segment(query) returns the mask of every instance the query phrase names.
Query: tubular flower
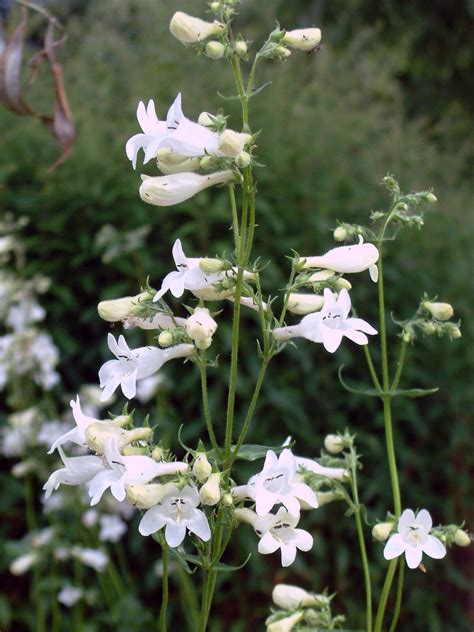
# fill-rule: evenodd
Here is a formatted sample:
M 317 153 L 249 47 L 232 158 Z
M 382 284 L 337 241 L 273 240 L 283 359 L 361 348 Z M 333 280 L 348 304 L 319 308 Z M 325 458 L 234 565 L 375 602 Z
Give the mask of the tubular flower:
M 55 490 L 62 484 L 69 485 L 79 485 L 87 482 L 94 478 L 103 468 L 103 462 L 100 457 L 91 455 L 74 457 L 66 457 L 60 446 L 58 446 L 58 451 L 65 467 L 57 470 L 52 473 L 43 487 L 46 500 L 51 494 Z
M 178 10 L 173 16 L 170 23 L 170 31 L 174 37 L 184 44 L 195 44 L 204 40 L 210 37 L 221 35 L 225 30 L 225 26 L 217 21 L 209 22 L 203 20 L 189 15 Z
M 355 244 L 348 246 L 336 247 L 321 256 L 315 256 L 305 257 L 301 259 L 304 268 L 320 268 L 329 269 L 339 273 L 357 273 L 368 269 L 371 278 L 375 283 L 378 278 L 378 270 L 376 264 L 379 257 L 379 252 L 375 245 L 368 243 L 363 243 L 363 237 L 360 236 L 359 244 Z
M 143 133 L 136 134 L 129 139 L 126 144 L 126 153 L 135 170 L 138 152 L 143 148 L 144 154 L 144 165 L 157 156 L 159 148 L 167 148 L 182 157 L 193 157 L 202 156 L 208 153 L 219 153 L 218 146 L 218 134 L 197 123 L 193 122 L 184 116 L 181 104 L 181 94 L 178 94 L 168 111 L 166 121 L 160 121 L 157 117 L 153 100 L 149 101 L 147 107 L 141 100 L 137 109 L 137 118 Z
M 76 427 L 70 430 L 55 440 L 48 452 L 49 455 L 57 448 L 67 442 L 70 441 L 76 444 L 84 447 L 87 445 L 86 438 L 86 430 L 90 424 L 100 422 L 95 418 L 85 415 L 82 411 L 79 398 L 77 394 L 76 400 L 71 400 L 70 404 L 73 414 L 74 419 L 76 423 Z
M 299 29 L 288 31 L 287 30 L 282 40 L 282 43 L 295 49 L 305 52 L 309 52 L 318 46 L 321 40 L 321 30 L 318 28 L 307 28 L 305 29 Z
M 120 336 L 117 343 L 113 335 L 108 333 L 108 347 L 116 357 L 116 360 L 108 360 L 99 371 L 100 386 L 103 390 L 101 397 L 101 401 L 107 400 L 120 384 L 124 396 L 130 399 L 136 396 L 136 382 L 152 375 L 158 371 L 164 363 L 172 359 L 191 356 L 194 352 L 194 346 L 189 344 L 182 344 L 165 349 L 149 346 L 131 350 L 124 337 Z
M 417 513 L 416 518 L 414 512 L 410 509 L 405 509 L 398 521 L 398 532 L 390 537 L 384 548 L 384 555 L 385 559 L 390 560 L 404 553 L 408 567 L 411 569 L 417 568 L 421 562 L 423 553 L 435 559 L 442 559 L 446 554 L 446 549 L 443 543 L 436 537 L 428 534 L 432 527 L 432 518 L 427 510 L 423 509 Z
M 140 197 L 143 201 L 156 206 L 173 206 L 189 199 L 201 191 L 212 186 L 228 182 L 233 179 L 233 172 L 229 170 L 225 170 L 204 175 L 188 172 L 177 173 L 170 175 L 153 177 L 142 175 L 143 182 L 139 190 Z
M 207 518 L 203 511 L 197 509 L 200 501 L 198 490 L 193 486 L 187 485 L 181 490 L 176 486 L 172 486 L 169 493 L 157 505 L 146 512 L 139 525 L 139 532 L 144 536 L 152 534 L 166 526 L 165 531 L 165 539 L 169 546 L 174 548 L 180 545 L 185 537 L 187 529 L 206 542 L 211 538 L 211 532 Z
M 307 314 L 298 325 L 278 328 L 274 329 L 272 334 L 276 340 L 284 341 L 297 337 L 303 337 L 313 342 L 322 343 L 327 351 L 332 353 L 338 349 L 344 335 L 357 344 L 364 345 L 369 342 L 366 334 L 373 335 L 378 333 L 370 324 L 360 318 L 348 318 L 351 307 L 349 292 L 343 288 L 338 296 L 326 288 L 324 292 L 324 306 L 320 312 Z

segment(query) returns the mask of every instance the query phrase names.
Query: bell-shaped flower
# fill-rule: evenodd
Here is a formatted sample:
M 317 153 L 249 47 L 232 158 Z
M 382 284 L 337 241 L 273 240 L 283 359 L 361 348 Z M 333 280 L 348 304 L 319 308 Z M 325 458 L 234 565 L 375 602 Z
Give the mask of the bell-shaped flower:
M 50 454 L 59 446 L 69 441 L 84 447 L 87 445 L 86 438 L 86 430 L 90 424 L 98 422 L 98 420 L 83 413 L 80 403 L 79 396 L 77 395 L 76 400 L 71 400 L 70 404 L 73 414 L 74 419 L 76 423 L 76 427 L 70 430 L 55 440 L 47 453 Z
M 88 483 L 88 490 L 92 506 L 98 503 L 106 489 L 110 488 L 112 495 L 120 502 L 124 501 L 126 496 L 126 486 L 133 484 L 145 484 L 160 476 L 186 471 L 188 467 L 184 462 L 157 462 L 150 457 L 138 455 L 134 456 L 122 456 L 115 440 L 108 440 L 105 445 L 101 471 L 96 474 Z
M 421 562 L 423 553 L 435 559 L 442 559 L 446 554 L 446 549 L 443 543 L 436 537 L 429 534 L 432 527 L 432 518 L 427 510 L 423 509 L 417 513 L 416 518 L 414 513 L 410 508 L 403 511 L 398 522 L 398 532 L 390 537 L 384 548 L 384 557 L 388 560 L 394 559 L 404 553 L 408 567 L 411 569 L 417 568 Z
M 273 329 L 272 335 L 277 340 L 284 341 L 297 337 L 303 337 L 313 342 L 322 343 L 327 351 L 332 353 L 338 349 L 344 335 L 357 344 L 364 345 L 369 342 L 366 334 L 373 335 L 378 333 L 369 323 L 361 319 L 348 317 L 351 307 L 351 301 L 347 289 L 342 289 L 338 296 L 326 288 L 324 292 L 324 306 L 320 312 L 308 314 L 296 325 Z
M 295 457 L 289 449 L 284 449 L 279 457 L 271 450 L 267 451 L 263 470 L 250 478 L 246 486 L 234 488 L 233 495 L 237 497 L 248 497 L 255 501 L 257 514 L 261 516 L 265 515 L 272 509 L 275 504 L 283 504 L 289 512 L 295 515 L 299 515 L 301 501 L 314 508 L 318 506 L 316 495 L 307 484 L 295 480 L 296 476 L 297 465 Z
M 187 485 L 181 490 L 175 485 L 170 491 L 158 504 L 147 511 L 139 524 L 139 532 L 145 536 L 152 534 L 165 527 L 165 539 L 170 547 L 175 548 L 183 542 L 186 534 L 186 529 L 193 533 L 206 542 L 210 539 L 211 533 L 208 521 L 204 512 L 197 508 L 200 502 L 199 494 L 195 486 Z
M 206 349 L 211 345 L 213 336 L 217 329 L 217 324 L 210 314 L 208 308 L 197 307 L 191 316 L 186 321 L 185 329 L 187 334 L 191 338 L 198 349 Z
M 226 183 L 232 180 L 234 176 L 232 170 L 225 170 L 204 175 L 188 172 L 177 173 L 170 175 L 153 177 L 142 175 L 142 185 L 140 186 L 139 193 L 142 200 L 150 204 L 160 206 L 172 206 L 180 203 L 194 196 L 201 191 L 214 185 Z
M 309 551 L 313 545 L 313 538 L 310 533 L 302 529 L 295 528 L 299 521 L 299 513 L 294 515 L 287 511 L 284 507 L 280 507 L 276 514 L 269 513 L 262 516 L 256 514 L 250 510 L 246 510 L 246 514 L 241 516 L 244 520 L 252 525 L 256 533 L 260 538 L 258 546 L 258 551 L 262 554 L 269 554 L 281 549 L 281 560 L 283 568 L 289 566 L 295 561 L 297 549 L 304 551 Z
M 178 11 L 173 16 L 170 23 L 170 31 L 174 37 L 184 44 L 195 44 L 204 40 L 210 37 L 221 35 L 225 30 L 225 25 L 216 21 L 212 22 L 208 22 L 180 11 Z
M 340 273 L 357 273 L 368 269 L 371 278 L 375 283 L 378 278 L 378 270 L 376 264 L 379 257 L 379 252 L 375 245 L 368 243 L 363 243 L 363 237 L 360 236 L 359 244 L 355 244 L 348 246 L 343 246 L 334 248 L 321 256 L 313 256 L 300 258 L 304 268 L 319 268 L 328 269 Z
M 100 457 L 91 455 L 75 457 L 66 457 L 60 446 L 58 446 L 58 451 L 65 467 L 57 470 L 52 473 L 43 487 L 46 500 L 61 484 L 68 485 L 80 485 L 89 481 L 95 477 L 103 468 L 103 461 Z
M 107 361 L 99 370 L 100 387 L 104 389 L 101 396 L 101 401 L 107 400 L 120 384 L 124 396 L 130 399 L 136 395 L 136 382 L 154 374 L 169 360 L 181 357 L 188 357 L 194 353 L 194 346 L 189 344 L 182 344 L 164 349 L 151 346 L 143 347 L 131 350 L 124 337 L 120 336 L 117 343 L 113 335 L 108 333 L 108 344 L 109 348 L 117 359 Z
M 127 141 L 126 148 L 126 153 L 134 168 L 136 167 L 137 155 L 140 149 L 144 149 L 144 164 L 156 157 L 160 148 L 167 148 L 173 150 L 177 154 L 185 157 L 202 156 L 208 153 L 219 153 L 218 144 L 218 135 L 214 132 L 199 124 L 191 121 L 184 116 L 181 104 L 181 94 L 178 94 L 168 111 L 166 121 L 160 121 L 156 114 L 154 101 L 150 100 L 146 108 L 144 103 L 140 102 L 137 109 L 137 118 L 143 133 L 136 134 Z

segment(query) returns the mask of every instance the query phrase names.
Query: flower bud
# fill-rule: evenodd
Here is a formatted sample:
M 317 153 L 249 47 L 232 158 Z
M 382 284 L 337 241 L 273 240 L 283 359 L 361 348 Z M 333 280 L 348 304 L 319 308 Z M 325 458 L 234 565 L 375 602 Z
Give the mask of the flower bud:
M 417 339 L 415 333 L 411 327 L 403 330 L 402 337 L 403 342 L 408 343 L 410 343 Z
M 167 331 L 163 331 L 159 334 L 158 339 L 158 344 L 162 347 L 168 347 L 172 345 L 173 343 L 173 336 L 171 332 Z
M 352 288 L 352 284 L 346 279 L 342 277 L 340 277 L 335 283 L 335 287 L 339 290 L 345 289 L 347 290 L 351 290 Z
M 156 461 L 162 461 L 164 458 L 164 451 L 162 447 L 160 446 L 156 446 L 153 450 L 151 454 L 151 457 Z
M 303 607 L 314 606 L 320 606 L 320 597 L 324 597 L 324 595 L 314 595 L 296 586 L 284 584 L 277 584 L 272 591 L 272 599 L 275 604 L 276 605 L 285 610 L 292 610 Z
M 142 185 L 140 186 L 139 193 L 142 200 L 147 203 L 159 206 L 173 206 L 189 199 L 201 191 L 214 185 L 226 183 L 232 180 L 234 176 L 232 171 L 225 170 L 204 175 L 188 172 L 182 172 L 169 175 L 152 177 L 142 175 Z
M 469 535 L 466 531 L 461 529 L 457 529 L 454 536 L 454 542 L 457 546 L 464 547 L 469 546 L 471 543 L 471 539 Z
M 158 504 L 168 493 L 171 487 L 175 488 L 175 483 L 157 484 L 152 483 L 148 484 L 130 484 L 126 486 L 126 490 L 127 498 L 133 505 L 139 509 L 148 509 Z
M 373 538 L 377 541 L 382 542 L 386 541 L 390 535 L 393 529 L 394 525 L 392 522 L 383 522 L 375 525 L 372 530 L 372 534 Z
M 134 456 L 143 455 L 147 456 L 149 452 L 148 448 L 146 447 L 141 447 L 125 446 L 121 451 L 121 453 L 125 456 Z
M 436 324 L 431 321 L 419 321 L 418 325 L 422 332 L 426 335 L 432 335 L 436 333 L 437 329 Z
M 247 43 L 243 40 L 238 40 L 235 45 L 235 51 L 238 56 L 242 58 L 246 56 L 248 51 Z
M 252 136 L 247 133 L 240 133 L 230 129 L 228 129 L 220 134 L 219 141 L 219 149 L 225 156 L 234 158 L 244 150 L 244 147 L 252 141 Z
M 444 333 L 445 333 L 452 339 L 460 338 L 462 334 L 460 329 L 458 325 L 456 325 L 453 323 L 444 323 L 442 327 L 443 334 Z
M 438 320 L 445 321 L 449 320 L 454 314 L 453 307 L 449 303 L 435 302 L 424 301 L 422 304 L 423 309 L 429 312 L 432 316 Z
M 231 506 L 234 504 L 234 500 L 232 494 L 228 492 L 222 496 L 222 503 L 226 506 Z
M 339 436 L 334 434 L 330 434 L 325 437 L 324 444 L 325 449 L 331 454 L 337 454 L 341 452 L 344 448 L 344 444 L 343 439 Z
M 333 233 L 333 237 L 336 241 L 341 242 L 345 241 L 348 236 L 348 233 L 346 228 L 342 226 L 338 226 L 334 231 Z
M 219 2 L 211 2 L 210 7 L 211 11 L 212 11 L 216 13 L 220 11 L 221 7 L 221 3 Z
M 287 305 L 287 309 L 294 314 L 304 315 L 318 311 L 324 306 L 324 300 L 323 296 L 313 294 L 295 293 L 290 293 Z
M 209 113 L 204 111 L 199 116 L 198 120 L 198 124 L 205 127 L 210 127 L 214 125 L 214 121 L 210 114 Z
M 331 270 L 321 270 L 319 271 L 314 273 L 309 277 L 309 281 L 313 283 L 324 281 L 326 281 L 332 277 L 335 276 L 335 272 Z
M 267 624 L 267 628 L 266 632 L 290 632 L 303 617 L 303 612 L 298 612 L 289 616 L 274 622 Z
M 305 29 L 298 29 L 286 32 L 282 40 L 283 43 L 295 49 L 305 52 L 311 51 L 318 46 L 321 40 L 321 30 L 318 28 L 309 28 Z
M 206 349 L 211 345 L 213 336 L 217 328 L 217 322 L 210 316 L 209 309 L 199 307 L 194 310 L 194 312 L 186 321 L 185 329 L 188 335 L 199 349 Z
M 21 575 L 25 573 L 38 561 L 39 557 L 38 552 L 33 552 L 22 555 L 17 558 L 10 564 L 9 569 L 12 574 L 17 576 Z
M 174 37 L 184 44 L 194 44 L 204 40 L 210 37 L 222 34 L 225 30 L 225 26 L 216 21 L 211 23 L 189 15 L 178 10 L 173 16 L 170 23 L 170 31 Z
M 251 160 L 251 156 L 248 152 L 244 151 L 240 151 L 235 158 L 235 163 L 237 167 L 242 169 L 247 167 L 250 164 Z
M 226 50 L 225 46 L 221 43 L 217 41 L 211 41 L 206 44 L 205 52 L 206 56 L 211 59 L 216 60 L 221 59 L 224 55 Z
M 212 506 L 216 505 L 219 501 L 221 497 L 220 487 L 221 473 L 212 473 L 209 477 L 207 481 L 201 488 L 199 492 L 201 503 L 205 505 Z
M 436 197 L 432 192 L 430 192 L 426 194 L 425 199 L 430 203 L 435 203 L 437 202 L 437 198 Z
M 200 452 L 195 459 L 192 467 L 192 471 L 194 475 L 200 483 L 204 483 L 208 479 L 212 472 L 212 467 L 208 460 L 206 453 Z
M 226 265 L 222 260 L 215 258 L 210 258 L 204 257 L 199 259 L 199 267 L 203 272 L 208 273 L 213 273 L 222 271 L 226 269 Z
M 315 492 L 319 507 L 332 502 L 339 501 L 344 499 L 344 495 L 340 492 L 331 491 L 329 492 L 324 492 L 319 491 Z
M 278 46 L 275 50 L 276 55 L 279 59 L 283 60 L 287 58 L 291 55 L 291 51 L 287 48 L 284 46 Z
M 149 440 L 153 435 L 153 429 L 144 427 L 127 431 L 118 427 L 111 422 L 103 421 L 88 424 L 85 434 L 88 447 L 94 452 L 100 454 L 104 454 L 105 445 L 108 440 L 112 440 L 116 441 L 118 449 L 120 450 L 132 442 L 140 440 Z
M 99 315 L 102 319 L 108 322 L 117 322 L 123 320 L 129 316 L 132 310 L 140 301 L 145 299 L 149 296 L 148 292 L 143 292 L 135 296 L 130 296 L 117 299 L 108 300 L 100 302 L 97 307 Z
M 200 157 L 195 157 L 183 156 L 166 147 L 158 149 L 156 158 L 157 160 L 157 167 L 163 174 L 168 175 L 184 172 L 193 172 L 200 168 Z
M 257 513 L 247 508 L 243 507 L 235 509 L 234 514 L 235 519 L 239 522 L 247 523 L 253 526 L 258 519 Z

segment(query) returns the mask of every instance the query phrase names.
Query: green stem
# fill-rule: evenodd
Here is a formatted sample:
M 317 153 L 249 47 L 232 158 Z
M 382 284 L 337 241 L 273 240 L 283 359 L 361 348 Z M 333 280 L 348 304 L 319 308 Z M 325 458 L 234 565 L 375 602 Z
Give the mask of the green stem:
M 364 353 L 369 370 L 375 389 L 379 391 L 383 391 L 381 385 L 375 370 L 368 345 L 364 345 L 363 348 Z
M 401 376 L 405 360 L 408 343 L 404 339 L 401 345 L 399 358 L 397 363 L 397 367 L 393 382 L 391 388 L 392 393 L 397 389 Z
M 351 445 L 351 487 L 355 506 L 354 515 L 356 523 L 364 575 L 366 599 L 366 626 L 367 632 L 372 632 L 372 593 L 371 580 L 367 554 L 364 535 L 360 511 L 360 507 L 357 482 L 356 459 L 354 448 Z
M 398 562 L 398 558 L 396 558 L 390 562 L 389 566 L 382 591 L 375 622 L 374 632 L 381 632 L 384 614 L 388 597 L 390 590 L 393 578 Z
M 381 243 L 379 246 L 378 275 L 379 273 L 378 284 L 379 312 L 380 332 L 381 355 L 382 367 L 382 383 L 384 392 L 388 392 L 389 386 L 388 357 L 387 346 L 385 309 L 384 290 L 382 255 Z
M 165 541 L 162 545 L 163 556 L 162 561 L 163 565 L 162 588 L 162 596 L 158 628 L 159 632 L 166 632 L 167 627 L 166 624 L 166 620 L 168 600 L 169 589 L 168 584 L 168 547 Z
M 237 253 L 238 246 L 240 241 L 239 232 L 239 225 L 237 209 L 235 193 L 234 186 L 233 184 L 229 184 L 228 186 L 231 205 L 233 226 L 234 240 L 234 246 Z
M 194 632 L 195 630 L 196 623 L 199 619 L 199 607 L 194 586 L 187 572 L 183 569 L 181 565 L 177 565 L 177 572 L 179 580 L 182 597 L 183 613 L 187 621 L 190 632 Z
M 243 132 L 247 133 L 250 131 L 249 126 L 248 99 L 247 93 L 246 93 L 240 66 L 240 61 L 237 55 L 233 55 L 232 60 L 232 66 L 239 96 L 241 103 L 242 110 Z
M 207 385 L 206 358 L 205 350 L 202 350 L 200 354 L 200 363 L 201 385 L 203 404 L 204 413 L 208 434 L 213 448 L 218 452 L 219 449 L 213 427 L 209 404 Z
M 399 485 L 397 468 L 394 444 L 391 409 L 391 397 L 386 395 L 383 399 L 383 407 L 385 428 L 386 444 L 387 454 L 390 474 L 394 507 L 394 511 L 396 518 L 399 518 L 401 513 L 401 498 Z
M 404 566 L 403 559 L 400 559 L 399 572 L 397 590 L 395 609 L 391 625 L 389 632 L 395 632 L 398 621 L 401 609 L 402 597 L 403 592 L 404 572 L 405 567 Z

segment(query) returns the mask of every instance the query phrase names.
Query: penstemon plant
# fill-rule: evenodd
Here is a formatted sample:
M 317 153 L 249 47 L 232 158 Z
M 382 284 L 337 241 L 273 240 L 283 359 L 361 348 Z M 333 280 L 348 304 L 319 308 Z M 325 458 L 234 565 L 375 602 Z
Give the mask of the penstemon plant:
M 403 553 L 409 568 L 423 568 L 422 555 L 442 559 L 449 544 L 468 545 L 471 539 L 460 525 L 435 526 L 426 508 L 416 513 L 403 507 L 399 485 L 393 426 L 393 402 L 396 398 L 425 396 L 437 389 L 399 388 L 407 351 L 419 334 L 461 336 L 450 305 L 423 297 L 413 318 L 400 323 L 400 353 L 394 369 L 389 364 L 383 265 L 384 248 L 402 227 L 422 225 L 421 205 L 437 201 L 431 191 L 403 194 L 392 175 L 383 180 L 393 200 L 388 211 L 372 213 L 370 227 L 339 224 L 333 237 L 342 244 L 320 256 L 292 254 L 289 278 L 280 301 L 265 297 L 262 287 L 263 270 L 252 250 L 256 226 L 256 133 L 252 130 L 249 115 L 250 102 L 264 88 L 256 86 L 258 66 L 265 60 L 285 61 L 295 51 L 312 52 L 320 46 L 321 30 L 314 28 L 286 31 L 277 25 L 251 61 L 246 39 L 233 31 L 236 0 L 221 0 L 210 4 L 212 23 L 177 11 L 170 21 L 171 34 L 183 44 L 210 59 L 227 61 L 233 72 L 242 115 L 240 131 L 229 128 L 225 114 L 203 112 L 195 123 L 183 115 L 181 94 L 176 97 L 163 121 L 158 118 L 153 101 L 138 104 L 137 117 L 142 131 L 128 140 L 125 151 L 135 169 L 142 149 L 144 164 L 155 160 L 162 175 L 143 175 L 139 193 L 144 203 L 164 207 L 183 203 L 203 190 L 217 185 L 227 188 L 233 236 L 227 255 L 188 257 L 179 238 L 171 249 L 176 269 L 167 274 L 157 290 L 146 285 L 139 294 L 99 303 L 99 315 L 106 321 L 151 331 L 154 343 L 131 350 L 124 336 L 108 335 L 108 346 L 114 357 L 98 371 L 104 403 L 119 389 L 129 401 L 137 396 L 137 384 L 155 375 L 168 360 L 182 359 L 200 374 L 203 421 L 207 432 L 194 447 L 184 446 L 179 461 L 162 439 L 157 441 L 148 421 L 137 427 L 126 407 L 120 416 L 104 421 L 83 414 L 77 399 L 76 428 L 54 441 L 65 466 L 53 473 L 44 486 L 48 495 L 61 485 L 86 484 L 91 505 L 97 504 L 108 489 L 117 502 L 130 501 L 142 514 L 138 532 L 153 537 L 161 549 L 162 587 L 159 630 L 167 630 L 170 560 L 187 570 L 201 569 L 200 605 L 183 589 L 183 607 L 196 612 L 196 620 L 189 619 L 190 629 L 203 632 L 208 628 L 218 573 L 240 570 L 222 561 L 234 531 L 239 524 L 251 525 L 258 537 L 258 553 L 280 555 L 283 568 L 292 565 L 298 553 L 311 550 L 314 538 L 304 527 L 304 513 L 334 501 L 346 502 L 355 520 L 364 576 L 367 632 L 381 632 L 394 577 L 399 573 L 390 631 L 395 631 L 402 603 L 404 570 Z M 345 338 L 363 348 L 373 389 L 356 389 L 347 385 L 340 371 L 341 384 L 352 392 L 382 401 L 388 465 L 394 505 L 376 525 L 360 502 L 357 477 L 361 464 L 354 437 L 350 432 L 326 435 L 321 458 L 315 459 L 294 455 L 292 439 L 271 448 L 247 442 L 269 363 L 296 338 L 305 338 L 334 354 Z M 340 628 L 346 618 L 331 613 L 332 595 L 311 593 L 294 586 L 277 585 L 273 593 L 274 608 L 265 625 L 270 632 Z M 225 414 L 212 408 L 208 392 L 208 370 L 218 364 L 210 352 L 225 300 L 233 303 L 229 375 Z M 243 310 L 253 312 L 260 331 L 257 349 L 261 369 L 241 423 L 237 423 L 236 406 Z M 343 275 L 365 273 L 378 288 L 379 320 L 376 328 L 355 314 L 351 297 L 351 284 Z M 373 590 L 365 529 L 373 524 L 372 537 L 384 543 L 383 556 L 390 561 L 382 590 Z M 265 461 L 246 483 L 239 484 L 238 460 Z M 92 455 L 67 457 L 62 448 L 67 442 L 90 448 Z M 177 299 L 191 294 L 191 306 L 185 305 L 178 316 L 166 301 L 170 294 Z M 380 341 L 380 372 L 369 350 L 369 336 Z M 241 63 L 252 62 L 245 80 Z M 295 324 L 286 322 L 295 315 L 303 318 Z

